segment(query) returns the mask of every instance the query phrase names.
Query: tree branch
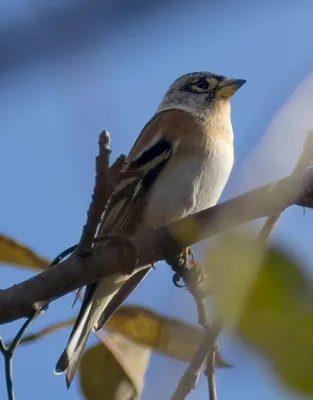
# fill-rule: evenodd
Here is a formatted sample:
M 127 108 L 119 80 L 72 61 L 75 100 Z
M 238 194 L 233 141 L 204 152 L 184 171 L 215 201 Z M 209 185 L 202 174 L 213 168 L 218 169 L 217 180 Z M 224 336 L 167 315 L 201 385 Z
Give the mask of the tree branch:
M 306 169 L 311 167 L 313 164 L 313 152 L 312 154 L 313 146 L 313 130 L 309 130 L 307 134 L 306 139 L 304 143 L 302 153 L 298 161 L 293 170 L 292 174 L 296 176 L 303 173 Z M 262 243 L 266 244 L 282 213 L 282 212 L 278 213 L 278 214 L 268 217 L 263 226 L 259 234 L 258 239 Z
M 208 387 L 209 396 L 209 400 L 217 400 L 216 382 L 215 377 L 215 351 L 214 346 L 212 350 L 212 351 L 208 357 L 206 363 L 206 369 L 205 373 L 207 377 Z
M 104 130 L 99 137 L 99 154 L 96 158 L 96 174 L 94 190 L 92 197 L 92 200 L 87 213 L 87 221 L 83 228 L 81 237 L 78 245 L 75 251 L 78 254 L 88 248 L 92 247 L 93 240 L 103 212 L 106 205 L 112 193 L 112 187 L 109 183 L 109 158 L 111 151 L 109 147 L 110 141 L 110 137 L 108 132 Z
M 181 400 L 186 398 L 189 393 L 191 388 L 194 388 L 196 384 L 201 370 L 207 357 L 212 351 L 215 343 L 220 331 L 220 324 L 215 320 L 207 331 L 206 335 L 203 341 L 185 372 L 180 380 L 171 400 Z
M 4 357 L 6 385 L 7 389 L 8 400 L 13 400 L 15 399 L 12 373 L 13 375 L 12 366 L 12 362 L 13 356 L 17 348 L 21 341 L 24 334 L 32 322 L 38 315 L 40 312 L 39 309 L 36 313 L 35 311 L 32 316 L 27 319 L 19 330 L 17 334 L 13 339 L 10 345 L 6 346 L 0 337 L 0 351 Z
M 75 317 L 64 320 L 50 325 L 36 332 L 23 336 L 20 342 L 20 345 L 34 341 L 35 341 L 44 337 L 49 334 L 54 332 L 58 330 L 69 326 L 74 325 L 74 324 L 77 317 L 76 315 Z
M 131 242 L 137 250 L 138 258 L 138 265 L 135 270 L 139 271 L 145 265 L 154 263 L 160 260 L 170 258 L 174 254 L 178 254 L 181 249 L 237 226 L 258 218 L 274 215 L 294 204 L 303 207 L 313 208 L 313 169 L 309 168 L 305 174 L 294 175 L 264 186 L 168 225 L 157 229 L 141 233 L 132 238 Z M 32 315 L 33 311 L 41 308 L 43 304 L 54 300 L 78 288 L 108 276 L 114 275 L 117 280 L 124 280 L 129 271 L 125 271 L 122 254 L 124 249 L 110 241 L 105 248 L 99 249 L 89 256 L 83 258 L 73 255 L 66 260 L 23 282 L 4 290 L 0 290 L 0 324 L 1 324 Z M 124 250 L 129 251 L 126 245 Z

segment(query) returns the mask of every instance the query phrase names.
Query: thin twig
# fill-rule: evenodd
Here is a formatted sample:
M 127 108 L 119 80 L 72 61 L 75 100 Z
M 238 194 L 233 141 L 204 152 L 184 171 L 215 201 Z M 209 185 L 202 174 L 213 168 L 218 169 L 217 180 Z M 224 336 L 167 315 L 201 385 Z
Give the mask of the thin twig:
M 304 175 L 309 167 L 313 165 L 313 130 L 309 130 L 307 134 L 303 147 L 302 152 L 293 170 L 292 174 L 296 176 L 299 175 Z M 258 241 L 261 243 L 266 244 L 270 236 L 278 221 L 282 214 L 282 212 L 278 213 L 278 214 L 268 217 L 265 222 L 258 236 Z
M 94 241 L 95 236 L 101 220 L 101 218 L 111 196 L 117 179 L 121 180 L 121 176 L 119 176 L 121 170 L 125 163 L 126 158 L 123 154 L 117 159 L 113 165 L 109 169 L 109 163 L 111 151 L 109 146 L 110 144 L 110 134 L 105 130 L 100 133 L 98 142 L 99 148 L 99 154 L 96 158 L 96 172 L 95 183 L 91 202 L 87 214 L 87 221 L 83 228 L 80 240 L 75 250 L 75 252 L 78 256 L 83 257 L 90 254 Z M 74 306 L 80 295 L 82 288 L 78 288 L 72 307 Z
M 207 296 L 206 292 L 202 290 L 200 285 L 201 281 L 201 277 L 203 280 L 204 273 L 204 269 L 200 262 L 193 258 L 192 263 L 202 271 L 197 273 L 199 277 L 197 282 L 189 289 L 193 295 L 197 305 L 199 324 L 201 324 L 206 334 L 210 335 L 211 328 L 208 315 L 208 306 L 206 300 Z M 215 371 L 215 359 L 217 347 L 217 343 L 215 342 L 211 351 L 204 360 L 205 369 L 205 373 L 207 377 L 209 396 L 209 400 L 217 400 L 216 392 Z M 203 366 L 200 367 L 199 374 L 203 367 Z
M 20 345 L 23 344 L 31 342 L 44 337 L 49 334 L 54 332 L 58 330 L 74 324 L 77 317 L 75 317 L 52 324 L 34 333 L 31 333 L 27 335 L 23 336 L 23 337 L 20 342 Z
M 212 351 L 215 343 L 220 331 L 220 324 L 217 319 L 215 319 L 208 330 L 206 335 L 202 343 L 195 354 L 192 360 L 184 374 L 180 380 L 171 400 L 181 400 L 185 399 L 190 392 L 190 388 L 194 388 L 198 379 L 199 375 L 208 356 Z
M 2 338 L 0 338 L 0 350 L 4 358 L 5 368 L 5 375 L 7 392 L 8 400 L 13 400 L 15 399 L 14 392 L 12 374 L 12 358 L 9 354 L 2 340 Z
M 189 248 L 180 255 L 169 260 L 167 262 L 175 272 L 173 280 L 176 286 L 181 287 L 178 283 L 179 278 L 183 280 L 186 287 L 192 295 L 196 303 L 198 315 L 198 322 L 204 329 L 205 333 L 211 337 L 211 327 L 209 322 L 208 307 L 206 300 L 207 292 L 202 289 L 201 284 L 204 279 L 204 269 L 200 262 L 195 259 L 193 251 Z M 195 369 L 189 368 L 181 379 L 181 380 L 173 397 L 176 400 L 182 400 L 195 388 L 196 383 L 205 364 L 207 369 L 210 400 L 215 400 L 215 397 L 211 398 L 211 393 L 216 393 L 214 372 L 215 362 L 215 346 L 213 342 L 212 351 L 202 354 L 202 359 L 198 358 L 194 365 Z M 191 260 L 187 257 L 191 254 Z
M 203 288 L 202 284 L 205 278 L 205 270 L 201 263 L 195 259 L 192 249 L 188 249 L 188 255 L 191 255 L 191 260 L 189 261 L 185 250 L 182 255 L 166 262 L 172 267 L 172 268 L 178 276 L 173 279 L 176 286 L 181 286 L 177 284 L 177 279 L 180 278 L 184 281 L 186 287 L 192 295 L 196 303 L 198 316 L 198 322 L 203 328 L 206 335 L 211 335 L 211 329 L 208 312 L 207 297 L 207 288 Z M 212 351 L 208 353 L 204 353 L 203 359 L 198 371 L 190 371 L 191 375 L 185 374 L 183 378 L 185 381 L 181 386 L 185 390 L 179 395 L 183 395 L 182 399 L 194 389 L 197 380 L 200 375 L 202 369 L 206 364 L 206 374 L 208 378 L 209 394 L 211 400 L 216 400 L 216 387 L 214 369 L 215 371 L 216 352 L 218 352 L 218 347 L 217 343 L 213 343 Z
M 96 171 L 95 184 L 91 202 L 87 214 L 87 221 L 83 228 L 82 234 L 78 245 L 75 251 L 79 254 L 87 249 L 92 247 L 93 240 L 95 236 L 102 215 L 106 205 L 112 193 L 112 188 L 110 188 L 108 184 L 109 176 L 109 159 L 111 151 L 109 147 L 110 141 L 110 137 L 108 132 L 104 130 L 99 137 L 99 154 L 96 158 Z
M 313 165 L 313 129 L 311 129 L 307 134 L 303 147 L 302 152 L 293 171 L 294 176 L 295 175 L 303 175 L 307 169 Z
M 265 222 L 260 232 L 259 231 L 258 239 L 257 239 L 260 243 L 265 244 L 266 244 L 280 217 L 281 217 L 282 213 L 278 213 L 278 214 L 268 217 Z
M 217 400 L 216 382 L 215 377 L 215 358 L 216 354 L 215 345 L 212 350 L 212 351 L 208 357 L 206 362 L 206 366 L 205 375 L 207 376 L 208 388 L 209 396 L 209 400 Z
M 35 311 L 32 316 L 29 317 L 24 323 L 8 347 L 6 347 L 1 337 L 0 340 L 0 351 L 4 357 L 5 369 L 5 375 L 7 391 L 8 400 L 14 400 L 15 398 L 14 393 L 12 364 L 13 356 L 17 348 L 21 341 L 24 334 L 30 325 L 38 315 L 40 311 Z
M 193 296 L 197 306 L 198 318 L 198 322 L 203 328 L 206 334 L 210 334 L 210 330 L 211 328 L 208 313 L 207 297 L 207 293 L 201 289 L 201 282 L 204 278 L 204 269 L 201 263 L 197 260 L 195 260 L 193 254 L 191 262 L 193 266 L 192 270 L 197 279 L 193 278 L 190 283 L 190 277 L 187 280 L 187 287 Z M 209 395 L 209 400 L 216 400 L 216 390 L 215 373 L 214 375 L 215 367 L 215 350 L 217 347 L 216 341 L 213 345 L 212 351 L 208 353 L 206 359 L 204 357 L 203 364 L 200 368 L 198 372 L 198 377 L 205 364 L 205 371 L 207 376 Z M 189 393 L 193 389 L 190 385 Z M 187 387 L 187 381 L 186 384 Z

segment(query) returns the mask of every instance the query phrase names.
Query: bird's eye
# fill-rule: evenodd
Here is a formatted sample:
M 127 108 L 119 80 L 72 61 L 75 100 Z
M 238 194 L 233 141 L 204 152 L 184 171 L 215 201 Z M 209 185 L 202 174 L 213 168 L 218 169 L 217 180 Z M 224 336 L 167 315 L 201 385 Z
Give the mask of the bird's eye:
M 188 85 L 187 88 L 188 91 L 201 93 L 207 91 L 209 88 L 209 84 L 207 80 L 203 78 Z
M 197 88 L 205 90 L 208 89 L 208 81 L 206 79 L 202 79 L 198 81 L 193 84 L 193 86 L 197 87 Z

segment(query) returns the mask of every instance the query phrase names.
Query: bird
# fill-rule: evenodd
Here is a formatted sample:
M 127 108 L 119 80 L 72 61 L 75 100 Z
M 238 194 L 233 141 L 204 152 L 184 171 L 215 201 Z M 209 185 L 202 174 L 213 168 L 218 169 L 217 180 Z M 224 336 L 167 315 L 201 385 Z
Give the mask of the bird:
M 195 72 L 182 75 L 170 85 L 154 115 L 143 128 L 127 157 L 125 171 L 139 171 L 117 184 L 104 212 L 98 230 L 98 235 L 107 234 L 131 237 L 137 233 L 156 228 L 215 205 L 219 199 L 231 173 L 234 161 L 234 138 L 231 117 L 230 99 L 247 80 L 236 79 L 209 72 Z M 86 287 L 81 307 L 66 347 L 56 364 L 55 373 L 60 374 L 66 372 L 66 386 L 70 386 L 73 380 L 85 347 L 91 332 L 99 330 L 109 319 L 130 294 L 144 278 L 152 267 L 148 267 L 122 279 L 107 277 Z M 104 246 L 106 243 L 98 243 L 97 246 Z

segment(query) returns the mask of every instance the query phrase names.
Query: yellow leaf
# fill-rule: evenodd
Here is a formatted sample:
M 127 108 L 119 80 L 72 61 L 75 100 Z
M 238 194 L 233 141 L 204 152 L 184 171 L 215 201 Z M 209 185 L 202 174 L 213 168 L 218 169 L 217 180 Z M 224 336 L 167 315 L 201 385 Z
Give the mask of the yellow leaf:
M 10 238 L 4 235 L 0 234 L 0 263 L 5 264 L 11 264 L 38 270 L 44 269 L 48 267 L 50 263 L 49 260 L 42 257 L 37 254 L 32 250 L 26 246 L 21 244 Z
M 103 342 L 97 345 L 87 349 L 82 358 L 79 369 L 80 383 L 84 397 L 88 400 L 120 400 L 139 399 L 144 385 L 144 378 L 150 356 L 150 350 L 126 339 L 118 335 L 111 335 L 110 338 L 102 337 Z
M 125 337 L 145 346 L 149 347 L 153 350 L 160 353 L 180 360 L 189 362 L 203 339 L 203 331 L 198 327 L 179 320 L 160 315 L 153 311 L 144 308 L 140 306 L 130 305 L 124 305 L 111 318 L 105 328 L 111 331 L 121 334 Z M 37 332 L 25 336 L 22 342 L 28 342 L 39 339 L 61 328 L 73 325 L 76 318 L 72 318 L 51 325 Z M 216 355 L 216 366 L 222 368 L 231 366 L 221 357 L 219 350 Z M 102 339 L 102 330 L 97 335 Z M 157 335 L 159 331 L 162 336 Z
M 151 310 L 139 306 L 127 305 L 120 308 L 108 322 L 106 327 L 115 331 L 143 345 L 151 347 L 152 349 L 168 356 L 176 358 L 187 362 L 191 360 L 203 338 L 203 330 L 198 327 L 179 320 L 161 315 Z

